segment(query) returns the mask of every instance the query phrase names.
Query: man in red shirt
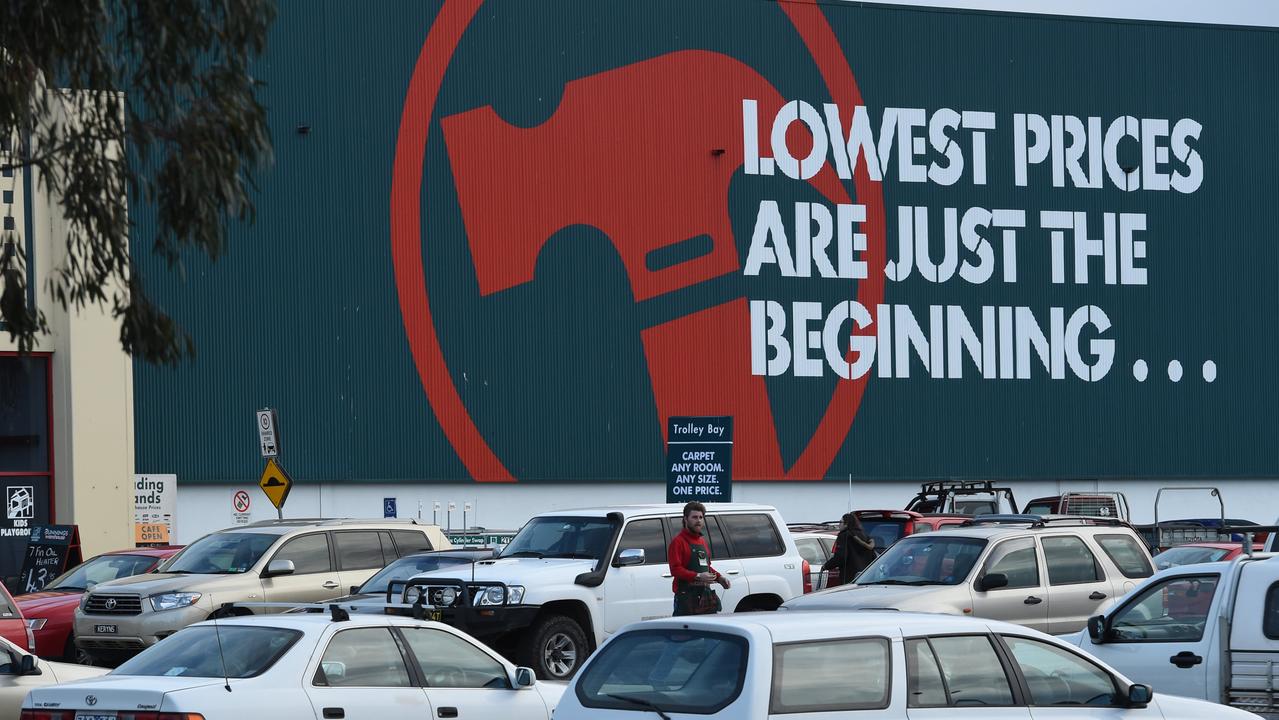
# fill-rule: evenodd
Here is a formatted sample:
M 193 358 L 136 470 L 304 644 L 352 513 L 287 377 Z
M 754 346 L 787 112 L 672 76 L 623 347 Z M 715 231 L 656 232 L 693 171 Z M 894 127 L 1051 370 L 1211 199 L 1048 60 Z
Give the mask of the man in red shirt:
M 717 613 L 720 609 L 720 601 L 710 586 L 717 582 L 727 590 L 730 586 L 730 581 L 711 566 L 710 551 L 704 536 L 705 518 L 705 505 L 696 501 L 685 504 L 683 511 L 683 529 L 672 541 L 668 549 L 668 562 L 673 578 L 674 606 L 673 615 L 678 616 Z

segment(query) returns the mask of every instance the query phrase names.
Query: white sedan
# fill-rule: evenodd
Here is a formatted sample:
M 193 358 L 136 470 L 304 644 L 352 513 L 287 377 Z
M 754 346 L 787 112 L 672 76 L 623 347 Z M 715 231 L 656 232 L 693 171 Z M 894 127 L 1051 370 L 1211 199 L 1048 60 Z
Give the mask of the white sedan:
M 19 717 L 24 697 L 33 689 L 71 680 L 101 676 L 106 673 L 105 669 L 79 665 L 45 661 L 24 651 L 4 638 L 0 638 L 0 720 L 15 720 Z
M 127 716 L 139 720 L 242 720 L 247 717 L 281 720 L 421 720 L 425 718 L 458 718 L 464 720 L 548 719 L 564 689 L 562 685 L 538 682 L 529 668 L 517 668 L 469 636 L 444 624 L 382 614 L 313 613 L 248 616 L 199 623 L 177 632 L 101 678 L 32 691 L 23 705 L 23 720 L 116 720 Z
M 698 717 L 805 719 L 912 720 L 1183 720 L 1258 718 L 1250 713 L 1202 701 L 1153 693 L 1149 686 L 1136 684 L 1073 646 L 1042 633 L 1004 622 L 952 616 L 862 609 L 842 612 L 790 611 L 676 618 L 641 622 L 624 627 L 587 660 L 556 708 L 556 720 L 639 720 L 657 715 L 669 720 Z

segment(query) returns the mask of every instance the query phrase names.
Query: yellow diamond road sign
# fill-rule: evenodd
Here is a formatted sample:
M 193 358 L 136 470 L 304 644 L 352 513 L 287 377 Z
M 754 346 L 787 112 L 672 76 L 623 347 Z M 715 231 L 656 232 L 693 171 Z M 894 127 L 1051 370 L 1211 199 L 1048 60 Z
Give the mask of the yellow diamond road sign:
M 282 509 L 291 489 L 293 482 L 283 468 L 273 459 L 269 459 L 259 482 L 259 486 L 277 509 Z

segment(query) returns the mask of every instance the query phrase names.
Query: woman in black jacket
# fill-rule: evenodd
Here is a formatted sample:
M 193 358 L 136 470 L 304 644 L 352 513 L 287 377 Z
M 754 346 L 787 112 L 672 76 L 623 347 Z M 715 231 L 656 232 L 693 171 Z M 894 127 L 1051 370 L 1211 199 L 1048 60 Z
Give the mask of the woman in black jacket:
M 845 514 L 830 557 L 822 567 L 822 571 L 840 570 L 840 583 L 828 583 L 828 586 L 849 583 L 875 559 L 873 539 L 868 536 L 855 513 L 850 512 Z

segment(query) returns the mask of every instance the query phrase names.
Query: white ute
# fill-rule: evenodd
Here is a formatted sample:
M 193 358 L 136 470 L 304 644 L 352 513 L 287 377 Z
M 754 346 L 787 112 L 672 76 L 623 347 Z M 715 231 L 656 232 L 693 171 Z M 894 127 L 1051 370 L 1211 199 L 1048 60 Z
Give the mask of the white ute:
M 439 619 L 466 631 L 533 669 L 543 679 L 568 680 L 592 650 L 624 625 L 645 619 L 668 617 L 673 613 L 672 580 L 665 555 L 670 539 L 682 529 L 682 504 L 659 504 L 591 508 L 550 512 L 533 517 L 495 559 L 479 561 L 465 574 L 455 568 L 417 576 L 414 581 L 441 581 L 424 589 Z M 706 532 L 714 568 L 730 578 L 731 589 L 716 588 L 725 611 L 772 610 L 803 591 L 803 560 L 782 518 L 774 508 L 753 504 L 717 503 L 708 506 Z
M 1090 618 L 1087 630 L 1064 637 L 1137 681 L 1151 685 L 1156 691 L 1210 700 L 1255 712 L 1270 718 L 1279 718 L 1279 557 L 1244 555 L 1229 561 L 1178 566 L 1161 571 L 1144 582 L 1103 615 Z

